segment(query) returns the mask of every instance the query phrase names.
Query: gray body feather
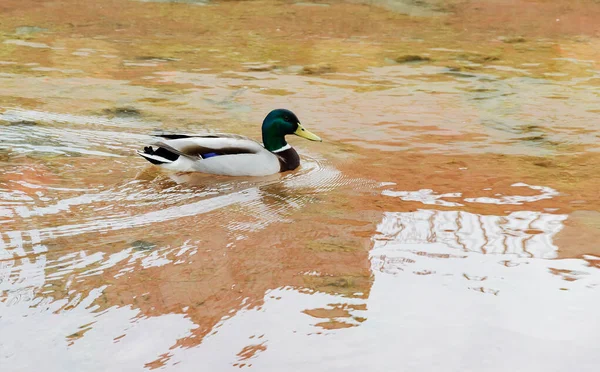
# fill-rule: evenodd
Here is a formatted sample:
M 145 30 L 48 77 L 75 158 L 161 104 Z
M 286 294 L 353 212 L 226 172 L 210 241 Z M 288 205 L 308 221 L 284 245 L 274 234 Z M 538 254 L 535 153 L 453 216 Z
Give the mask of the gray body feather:
M 138 154 L 155 164 L 169 170 L 187 172 L 194 171 L 221 175 L 242 176 L 263 176 L 278 173 L 282 168 L 281 161 L 284 161 L 278 155 L 267 150 L 259 143 L 244 136 L 225 134 L 215 134 L 217 135 L 200 136 L 166 135 L 151 145 L 158 147 L 159 152 L 153 149 L 149 152 L 138 151 Z M 203 156 L 212 153 L 218 156 L 203 158 Z

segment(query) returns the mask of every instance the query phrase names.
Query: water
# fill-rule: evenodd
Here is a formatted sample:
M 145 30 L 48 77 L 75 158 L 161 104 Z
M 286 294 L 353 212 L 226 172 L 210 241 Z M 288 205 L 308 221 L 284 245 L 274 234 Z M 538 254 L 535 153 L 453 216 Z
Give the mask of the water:
M 178 371 L 206 370 L 381 371 L 531 371 L 594 370 L 598 369 L 600 256 L 599 140 L 600 53 L 598 33 L 600 6 L 592 1 L 568 8 L 564 2 L 514 4 L 424 1 L 281 3 L 272 2 L 122 1 L 79 3 L 57 0 L 43 6 L 27 1 L 3 3 L 0 18 L 0 353 L 2 371 L 86 371 L 164 369 Z M 303 160 L 299 171 L 262 178 L 163 173 L 134 154 L 156 133 L 234 132 L 260 139 L 260 123 L 267 112 L 276 107 L 292 108 L 307 128 L 325 139 L 321 144 L 290 138 Z

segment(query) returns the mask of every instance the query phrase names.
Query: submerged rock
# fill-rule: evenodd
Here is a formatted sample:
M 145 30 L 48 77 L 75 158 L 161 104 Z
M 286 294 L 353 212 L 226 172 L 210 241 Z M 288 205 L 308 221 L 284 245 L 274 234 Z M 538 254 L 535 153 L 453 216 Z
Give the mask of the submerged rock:
M 141 240 L 137 240 L 133 242 L 132 241 L 131 245 L 135 250 L 140 251 L 146 251 L 154 249 L 156 246 L 156 244 L 147 241 Z
M 397 57 L 394 62 L 401 63 L 408 63 L 425 62 L 429 62 L 433 60 L 429 57 L 417 55 L 402 55 L 404 56 Z
M 475 53 L 464 53 L 456 56 L 456 59 L 461 60 L 465 60 L 473 63 L 484 64 L 486 63 L 500 60 L 501 59 L 497 56 L 493 55 L 486 55 Z
M 506 43 L 521 43 L 526 42 L 526 39 L 524 37 L 520 36 L 515 36 L 517 37 L 503 37 L 499 39 Z
M 307 65 L 302 68 L 301 73 L 305 75 L 316 75 L 334 72 L 336 70 L 330 64 L 326 63 L 318 63 L 320 64 Z
M 11 121 L 10 120 L 9 125 L 22 126 L 34 126 L 38 125 L 38 122 L 29 120 L 19 120 L 17 121 Z
M 265 72 L 274 70 L 276 67 L 275 65 L 266 63 L 247 63 L 246 65 L 245 63 L 245 68 L 247 71 L 258 72 Z
M 141 111 L 133 107 L 126 106 L 128 107 L 119 107 L 108 109 L 106 109 L 102 110 L 102 114 L 105 115 L 112 117 L 140 117 L 141 115 Z
M 453 76 L 464 78 L 471 78 L 475 77 L 475 75 L 463 72 L 463 71 L 467 70 L 462 66 L 446 66 L 447 70 L 443 72 L 443 74 Z

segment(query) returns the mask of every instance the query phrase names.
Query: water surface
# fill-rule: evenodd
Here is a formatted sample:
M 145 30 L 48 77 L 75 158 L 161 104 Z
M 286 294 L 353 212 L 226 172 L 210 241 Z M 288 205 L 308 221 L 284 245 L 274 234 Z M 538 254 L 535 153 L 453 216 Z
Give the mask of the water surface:
M 599 358 L 600 212 L 600 139 L 600 5 L 593 1 L 571 2 L 429 1 L 242 2 L 168 1 L 8 1 L 0 7 L 0 357 L 8 371 L 198 370 L 223 371 L 247 368 L 259 371 L 405 371 L 596 371 Z M 325 139 L 321 144 L 290 138 L 302 157 L 301 169 L 263 179 L 163 173 L 134 154 L 155 133 L 235 132 L 260 139 L 259 125 L 266 113 L 277 106 L 292 109 L 307 127 Z

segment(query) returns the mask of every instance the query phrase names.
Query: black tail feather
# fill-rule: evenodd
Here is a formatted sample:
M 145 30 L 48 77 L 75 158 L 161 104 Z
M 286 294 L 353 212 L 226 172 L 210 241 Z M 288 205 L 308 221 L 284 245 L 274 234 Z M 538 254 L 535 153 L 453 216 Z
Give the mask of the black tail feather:
M 145 146 L 143 153 L 139 152 L 140 155 L 146 154 L 155 156 L 163 158 L 172 162 L 178 159 L 179 155 L 169 151 L 169 150 L 159 147 L 155 150 L 150 146 Z M 144 158 L 153 164 L 158 165 L 166 163 L 168 161 L 161 161 L 154 158 L 146 157 L 144 155 Z
M 180 155 L 172 152 L 164 148 L 160 147 L 159 147 L 155 150 L 150 146 L 146 146 L 148 147 L 144 147 L 144 153 L 146 153 L 150 155 L 156 155 L 171 161 L 174 161 L 178 159 Z

